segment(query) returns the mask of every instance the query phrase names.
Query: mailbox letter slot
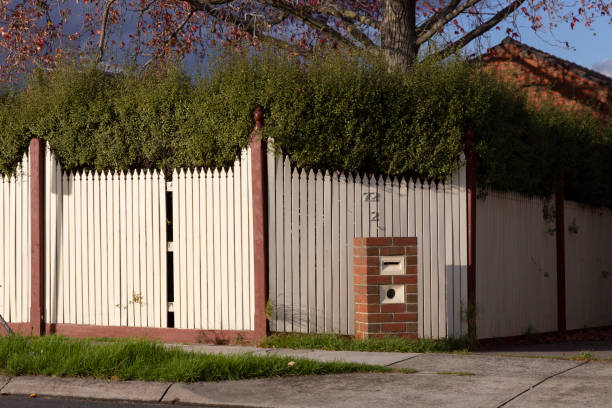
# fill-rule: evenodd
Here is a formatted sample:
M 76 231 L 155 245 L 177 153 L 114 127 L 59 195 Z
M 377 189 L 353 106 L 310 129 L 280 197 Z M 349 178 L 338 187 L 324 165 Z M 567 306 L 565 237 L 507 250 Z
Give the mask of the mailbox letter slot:
M 379 273 L 382 275 L 400 275 L 405 274 L 404 261 L 404 256 L 382 256 L 380 258 Z

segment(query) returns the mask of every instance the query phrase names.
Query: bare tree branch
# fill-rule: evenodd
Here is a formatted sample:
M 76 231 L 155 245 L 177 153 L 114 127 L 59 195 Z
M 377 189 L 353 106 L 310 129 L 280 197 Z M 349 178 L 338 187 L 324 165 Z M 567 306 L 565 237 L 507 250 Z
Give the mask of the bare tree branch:
M 450 44 L 443 50 L 435 54 L 434 56 L 443 57 L 447 56 L 468 44 L 469 42 L 490 30 L 511 14 L 522 4 L 527 0 L 515 0 L 497 13 L 492 18 L 481 24 L 477 27 L 458 40 Z
M 421 29 L 417 39 L 417 44 L 420 45 L 427 41 L 436 33 L 446 25 L 446 24 L 465 10 L 473 6 L 483 0 L 467 0 L 467 1 L 455 8 L 447 10 L 445 14 L 437 14 L 433 16 L 437 17 L 436 21 L 429 24 L 428 23 L 431 19 L 425 23 L 429 27 L 424 31 Z
M 105 0 L 103 12 L 101 32 L 98 44 L 98 51 L 96 59 L 96 63 L 101 62 L 104 54 L 104 49 L 105 41 L 107 34 L 109 13 L 111 8 L 113 4 L 116 0 Z

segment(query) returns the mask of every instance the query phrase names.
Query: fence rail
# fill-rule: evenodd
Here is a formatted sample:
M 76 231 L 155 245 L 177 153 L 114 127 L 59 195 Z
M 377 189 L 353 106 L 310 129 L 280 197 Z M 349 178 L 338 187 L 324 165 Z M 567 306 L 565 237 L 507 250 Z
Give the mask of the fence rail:
M 19 323 L 28 322 L 30 317 L 30 267 L 30 198 L 29 165 L 28 158 L 25 154 L 14 175 L 10 176 L 0 175 L 0 312 L 6 321 L 13 323 Z
M 276 309 L 270 326 L 273 331 L 354 333 L 353 254 L 353 238 L 361 237 L 417 236 L 418 242 L 419 337 L 435 337 L 458 336 L 468 331 L 464 314 L 467 303 L 467 245 L 465 168 L 461 167 L 447 183 L 433 183 L 410 180 L 348 175 L 293 168 L 288 159 L 268 154 L 269 298 Z

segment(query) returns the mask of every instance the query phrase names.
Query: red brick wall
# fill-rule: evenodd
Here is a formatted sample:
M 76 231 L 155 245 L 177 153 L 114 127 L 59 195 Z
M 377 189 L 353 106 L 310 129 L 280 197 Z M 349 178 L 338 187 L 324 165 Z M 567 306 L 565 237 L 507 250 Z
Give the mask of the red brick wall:
M 417 237 L 396 237 L 392 238 L 354 238 L 354 282 L 355 304 L 355 334 L 356 338 L 381 337 L 387 335 L 393 335 L 413 338 L 417 337 L 418 318 L 417 309 L 418 296 L 417 285 Z M 403 257 L 405 267 L 402 273 L 387 275 L 380 275 L 380 256 L 387 256 Z M 381 293 L 381 287 L 386 285 L 400 285 L 404 292 L 404 301 L 400 303 L 382 304 Z
M 612 102 L 612 89 L 572 72 L 571 67 L 565 68 L 557 63 L 530 52 L 512 44 L 503 43 L 491 50 L 483 58 L 485 70 L 494 72 L 501 76 L 504 80 L 516 83 L 524 90 L 529 100 L 537 105 L 547 100 L 551 101 L 553 105 L 562 106 L 568 109 L 587 110 L 595 111 L 605 118 L 610 114 L 610 106 Z

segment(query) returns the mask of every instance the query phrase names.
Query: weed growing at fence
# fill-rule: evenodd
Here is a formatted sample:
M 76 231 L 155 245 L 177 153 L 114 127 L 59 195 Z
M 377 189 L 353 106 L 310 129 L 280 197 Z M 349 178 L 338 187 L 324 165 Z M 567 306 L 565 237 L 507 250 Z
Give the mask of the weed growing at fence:
M 435 340 L 431 339 L 418 339 L 414 340 L 391 336 L 379 338 L 374 338 L 363 340 L 355 339 L 351 337 L 334 334 L 304 334 L 289 333 L 272 335 L 262 340 L 259 347 L 265 347 L 299 349 L 313 349 L 359 351 L 385 352 L 459 352 L 471 350 L 474 344 L 466 337 Z
M 59 336 L 31 337 L 13 335 L 0 338 L 0 372 L 5 375 L 15 376 L 22 375 L 43 375 L 104 378 L 108 379 L 183 382 L 232 380 L 252 378 L 357 372 L 386 372 L 395 371 L 384 367 L 340 362 L 326 363 L 303 359 L 257 356 L 249 354 L 233 355 L 217 355 L 188 352 L 175 348 L 168 349 L 163 344 L 141 340 L 120 340 L 101 342 L 83 339 L 70 339 Z
M 194 80 L 175 68 L 162 72 L 128 72 L 123 75 L 110 75 L 91 67 L 67 66 L 49 73 L 34 72 L 24 90 L 0 97 L 0 172 L 13 172 L 31 137 L 46 138 L 65 169 L 123 170 L 143 168 L 208 167 L 229 166 L 248 141 L 254 107 L 261 105 L 266 113 L 262 138 L 271 138 L 301 167 L 398 176 L 411 176 L 444 179 L 456 168 L 458 155 L 462 152 L 464 131 L 470 122 L 476 131 L 476 148 L 479 155 L 479 183 L 485 187 L 543 195 L 551 193 L 559 175 L 564 174 L 567 199 L 612 207 L 612 128 L 585 114 L 562 112 L 550 106 L 531 108 L 519 91 L 461 61 L 417 63 L 408 75 L 388 71 L 384 62 L 360 55 L 314 59 L 305 67 L 283 56 L 230 54 L 211 65 L 205 78 Z

